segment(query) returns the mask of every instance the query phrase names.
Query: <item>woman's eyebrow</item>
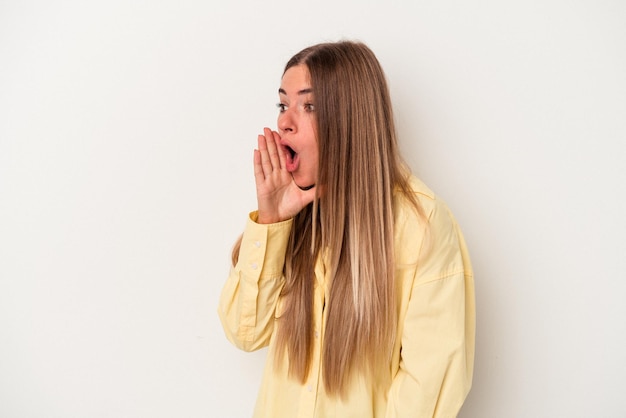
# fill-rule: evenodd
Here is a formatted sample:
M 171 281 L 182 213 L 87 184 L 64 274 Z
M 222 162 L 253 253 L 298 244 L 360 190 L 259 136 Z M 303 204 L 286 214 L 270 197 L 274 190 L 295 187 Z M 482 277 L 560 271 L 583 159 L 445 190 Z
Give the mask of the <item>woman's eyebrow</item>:
M 312 93 L 312 88 L 307 88 L 305 89 L 299 90 L 296 95 L 300 95 Z M 286 91 L 283 89 L 281 88 L 280 87 L 278 91 L 280 95 L 281 94 L 287 95 Z

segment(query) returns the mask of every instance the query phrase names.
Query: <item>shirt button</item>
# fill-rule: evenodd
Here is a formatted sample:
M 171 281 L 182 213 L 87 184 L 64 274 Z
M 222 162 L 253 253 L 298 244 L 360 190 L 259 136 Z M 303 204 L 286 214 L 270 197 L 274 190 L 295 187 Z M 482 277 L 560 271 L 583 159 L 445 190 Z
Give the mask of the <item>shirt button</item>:
M 311 384 L 310 384 L 307 386 L 307 390 L 310 392 L 312 392 L 313 388 Z
M 250 265 L 252 269 L 256 270 L 258 268 L 258 264 L 253 262 L 254 263 L 250 263 L 252 264 Z
M 260 241 L 255 241 L 254 243 L 255 247 L 260 248 L 261 244 Z

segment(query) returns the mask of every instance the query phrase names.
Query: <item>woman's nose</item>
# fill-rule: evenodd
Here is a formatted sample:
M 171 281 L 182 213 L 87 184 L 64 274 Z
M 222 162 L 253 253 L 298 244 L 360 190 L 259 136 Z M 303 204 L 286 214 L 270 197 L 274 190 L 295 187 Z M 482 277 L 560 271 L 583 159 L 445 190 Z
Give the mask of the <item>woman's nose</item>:
M 289 110 L 288 109 L 279 114 L 278 121 L 277 125 L 281 134 L 284 133 L 289 132 L 293 133 L 295 130 L 295 122 Z

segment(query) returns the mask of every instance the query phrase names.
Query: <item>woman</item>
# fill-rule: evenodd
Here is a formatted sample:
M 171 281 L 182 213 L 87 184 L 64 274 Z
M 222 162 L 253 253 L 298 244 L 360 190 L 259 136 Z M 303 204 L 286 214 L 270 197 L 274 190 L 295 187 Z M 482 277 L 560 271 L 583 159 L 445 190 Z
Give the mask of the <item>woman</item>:
M 389 94 L 383 71 L 371 50 L 360 42 L 323 43 L 304 49 L 287 62 L 279 90 L 278 132 L 265 129 L 253 154 L 258 210 L 251 213 L 244 232 L 233 252 L 233 267 L 220 297 L 219 314 L 229 341 L 247 352 L 269 345 L 269 353 L 254 417 L 289 417 L 455 417 L 471 386 L 474 351 L 474 299 L 472 270 L 462 235 L 447 206 L 410 173 L 399 157 Z

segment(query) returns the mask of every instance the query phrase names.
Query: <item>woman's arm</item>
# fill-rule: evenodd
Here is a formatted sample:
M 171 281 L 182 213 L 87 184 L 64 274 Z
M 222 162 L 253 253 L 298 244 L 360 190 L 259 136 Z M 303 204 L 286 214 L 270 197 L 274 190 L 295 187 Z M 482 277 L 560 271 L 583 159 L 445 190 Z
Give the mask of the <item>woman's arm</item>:
M 258 136 L 258 148 L 254 152 L 253 164 L 257 196 L 258 211 L 252 213 L 243 234 L 237 263 L 232 268 L 219 300 L 219 314 L 228 339 L 236 346 L 247 351 L 253 351 L 269 344 L 274 325 L 274 317 L 277 301 L 284 282 L 283 271 L 287 244 L 292 225 L 292 217 L 313 200 L 315 196 L 315 190 L 300 190 L 285 166 L 285 149 L 279 145 L 280 138 L 278 133 L 265 128 L 264 133 Z
M 284 281 L 283 270 L 286 248 L 292 222 L 289 220 L 273 224 L 256 224 L 256 212 L 252 212 L 243 235 L 237 264 L 231 268 L 230 273 L 220 296 L 218 313 L 227 337 L 237 347 L 246 351 L 253 351 L 268 345 L 273 330 L 275 309 Z

